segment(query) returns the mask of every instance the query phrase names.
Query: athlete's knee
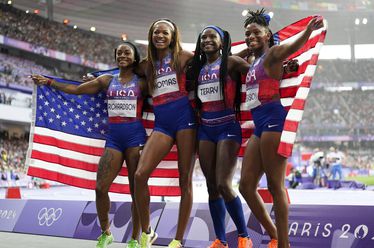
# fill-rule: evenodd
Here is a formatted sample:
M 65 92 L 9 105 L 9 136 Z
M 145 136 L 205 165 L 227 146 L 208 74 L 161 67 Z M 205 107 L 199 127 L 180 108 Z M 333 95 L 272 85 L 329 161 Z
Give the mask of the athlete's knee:
M 257 182 L 256 182 L 246 179 L 241 178 L 239 185 L 239 192 L 243 195 L 247 195 L 247 194 L 256 192 L 257 188 Z
M 207 186 L 208 193 L 210 198 L 215 199 L 219 197 L 220 196 L 216 183 L 212 183 L 207 180 L 206 184 Z
M 179 185 L 182 192 L 187 192 L 185 193 L 192 192 L 192 177 L 188 175 L 180 175 L 179 181 Z
M 137 170 L 135 173 L 134 177 L 135 183 L 135 185 L 143 184 L 147 183 L 148 179 L 148 178 L 147 174 L 143 171 L 141 170 Z
M 137 151 L 136 151 L 129 153 L 127 156 L 127 158 L 132 165 L 136 167 L 137 167 L 139 161 L 140 155 Z
M 101 197 L 107 195 L 109 191 L 109 187 L 107 187 L 107 186 L 100 183 L 97 183 L 95 188 L 95 192 L 97 197 Z
M 231 184 L 231 182 L 222 181 L 218 181 L 217 185 L 218 191 L 224 198 L 232 198 L 232 194 L 233 190 Z
M 268 189 L 269 191 L 273 196 L 280 195 L 284 194 L 286 189 L 285 188 L 284 184 L 276 182 L 277 181 L 268 181 Z

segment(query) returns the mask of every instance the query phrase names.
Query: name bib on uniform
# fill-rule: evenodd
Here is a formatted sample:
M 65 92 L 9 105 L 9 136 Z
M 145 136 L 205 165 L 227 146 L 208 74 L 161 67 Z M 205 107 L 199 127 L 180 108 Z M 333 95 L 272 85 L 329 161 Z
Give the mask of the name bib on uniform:
M 162 76 L 156 79 L 156 83 L 155 88 L 153 93 L 153 97 L 156 97 L 165 94 L 179 91 L 179 86 L 177 80 L 176 74 L 174 72 L 173 74 Z
M 136 99 L 132 100 L 126 99 L 117 100 L 109 99 L 107 104 L 108 108 L 108 113 L 109 117 L 136 117 L 137 111 L 137 103 Z
M 206 102 L 218 101 L 223 100 L 222 94 L 221 93 L 221 89 L 220 85 L 218 81 L 210 83 L 198 85 L 198 96 L 201 101 L 201 102 L 205 103 Z
M 246 100 L 245 105 L 248 109 L 252 109 L 260 105 L 261 105 L 261 103 L 258 98 L 259 90 L 259 84 L 251 84 L 246 86 Z

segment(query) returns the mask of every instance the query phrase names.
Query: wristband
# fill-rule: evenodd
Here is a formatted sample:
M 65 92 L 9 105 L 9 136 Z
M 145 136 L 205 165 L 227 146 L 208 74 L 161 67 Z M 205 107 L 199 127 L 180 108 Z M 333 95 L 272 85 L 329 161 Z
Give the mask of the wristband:
M 47 80 L 47 85 L 50 86 L 51 86 L 51 85 L 53 81 L 50 79 Z

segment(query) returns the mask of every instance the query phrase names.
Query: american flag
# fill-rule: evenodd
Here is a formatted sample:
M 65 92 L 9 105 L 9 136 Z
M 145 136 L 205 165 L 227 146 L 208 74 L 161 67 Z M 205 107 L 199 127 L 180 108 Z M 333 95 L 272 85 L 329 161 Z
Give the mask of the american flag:
M 28 168 L 28 175 L 42 178 L 74 186 L 91 189 L 95 189 L 97 165 L 104 149 L 108 123 L 107 113 L 106 96 L 105 91 L 95 95 L 70 95 L 46 86 L 39 86 L 34 89 L 33 118 L 27 164 Z M 149 182 L 151 195 L 175 196 L 180 194 L 178 179 L 178 172 L 176 162 L 175 151 L 172 151 L 152 174 Z M 111 186 L 110 191 L 120 193 L 130 193 L 127 168 L 123 166 L 119 174 Z M 150 126 L 153 122 L 154 118 L 153 114 L 146 112 L 144 116 L 146 125 Z M 54 78 L 61 83 L 80 84 L 77 82 Z M 147 129 L 148 134 L 152 131 Z
M 105 144 L 105 138 L 107 127 L 107 118 L 105 96 L 105 92 L 94 95 L 82 95 L 78 96 L 66 94 L 47 86 L 37 86 L 34 91 L 33 118 L 30 141 L 27 159 L 28 175 L 42 178 L 74 186 L 91 189 L 95 189 L 97 166 Z M 298 60 L 300 66 L 298 72 L 286 74 L 281 82 L 281 101 L 288 112 L 278 152 L 285 157 L 290 156 L 295 139 L 298 125 L 301 120 L 306 98 L 309 91 L 312 77 L 315 71 L 319 52 L 325 39 L 326 27 L 314 31 L 305 45 L 297 52 L 290 57 Z M 175 196 L 180 195 L 177 164 L 177 152 L 175 146 L 152 174 L 149 182 L 151 195 Z M 242 94 L 242 124 L 243 142 L 239 155 L 243 156 L 248 139 L 253 132 L 254 126 L 250 112 L 245 107 L 245 85 L 243 81 Z M 291 41 L 304 29 L 312 17 L 308 17 L 282 29 L 274 35 L 282 43 Z M 127 168 L 123 166 L 119 174 L 112 185 L 109 191 L 120 193 L 130 193 L 127 175 Z M 143 123 L 149 136 L 153 128 L 154 118 L 153 112 L 149 109 L 144 112 Z M 242 50 L 245 42 L 237 42 L 233 50 Z M 80 84 L 77 82 L 54 78 L 58 82 Z M 112 73 L 117 71 L 113 70 L 104 73 Z M 96 76 L 102 73 L 97 71 Z

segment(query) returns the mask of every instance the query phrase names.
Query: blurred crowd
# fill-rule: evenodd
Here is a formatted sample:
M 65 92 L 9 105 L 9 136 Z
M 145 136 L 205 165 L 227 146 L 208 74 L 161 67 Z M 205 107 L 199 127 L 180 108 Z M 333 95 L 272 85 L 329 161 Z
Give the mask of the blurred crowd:
M 31 79 L 27 77 L 32 74 L 54 75 L 53 72 L 40 65 L 38 65 L 32 61 L 0 53 L 0 84 L 15 84 L 25 86 L 32 87 L 33 83 Z
M 3 134 L 0 140 L 0 151 L 1 155 L 0 162 L 0 171 L 1 181 L 19 180 L 22 175 L 26 173 L 25 162 L 28 145 L 28 139 L 25 137 L 6 137 L 5 138 Z
M 354 135 L 368 135 L 373 134 L 374 128 L 374 112 L 371 110 L 374 97 L 374 91 L 367 91 L 357 90 L 338 92 L 333 92 L 322 89 L 314 89 L 310 91 L 305 109 L 301 126 L 302 134 L 308 134 L 335 135 L 339 134 Z
M 69 26 L 54 21 L 50 21 L 35 14 L 28 14 L 23 11 L 6 4 L 0 4 L 0 34 L 19 40 L 31 43 L 37 46 L 40 46 L 59 51 L 69 54 L 82 57 L 87 60 L 109 64 L 113 64 L 113 49 L 120 41 L 120 39 L 105 35 L 100 34 L 93 32 L 75 29 Z
M 37 64 L 33 61 L 1 53 L 0 52 L 0 85 L 7 85 L 14 84 L 29 87 L 31 88 L 33 85 L 33 81 L 28 77 L 32 74 L 39 74 L 55 76 L 76 80 L 80 80 L 81 76 L 75 73 L 70 73 L 68 74 L 58 70 L 55 68 L 47 68 L 41 65 Z
M 374 82 L 374 60 L 361 59 L 354 62 L 347 60 L 319 60 L 316 72 L 313 81 L 320 83 L 330 83 L 353 82 Z

